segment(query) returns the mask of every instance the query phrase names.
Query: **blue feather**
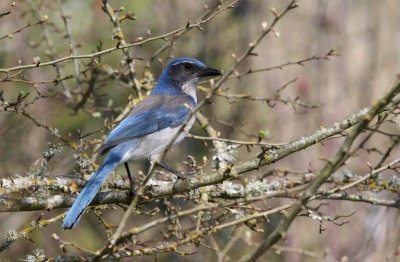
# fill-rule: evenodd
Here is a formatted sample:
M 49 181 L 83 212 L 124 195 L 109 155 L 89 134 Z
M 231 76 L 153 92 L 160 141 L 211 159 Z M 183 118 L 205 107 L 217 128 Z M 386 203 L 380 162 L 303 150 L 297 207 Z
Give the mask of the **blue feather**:
M 110 151 L 102 164 L 84 188 L 65 217 L 62 228 L 67 229 L 73 228 L 79 220 L 84 212 L 85 208 L 89 205 L 104 182 L 117 165 L 130 159 L 152 158 L 164 150 L 170 139 L 178 132 L 177 128 L 184 123 L 190 113 L 196 106 L 196 87 L 200 77 L 222 74 L 218 70 L 206 67 L 203 63 L 195 59 L 182 57 L 171 61 L 163 71 L 153 91 L 140 103 L 136 107 L 110 134 L 98 151 L 103 153 Z M 175 144 L 179 143 L 186 135 L 189 130 L 185 130 L 175 141 Z M 189 123 L 188 128 L 192 127 L 194 120 L 194 116 Z
M 73 228 L 80 218 L 84 212 L 85 208 L 89 205 L 102 185 L 109 175 L 113 170 L 120 162 L 122 156 L 113 150 L 107 155 L 107 156 L 103 163 L 87 184 L 85 186 L 83 190 L 82 190 L 67 214 L 64 220 L 62 227 L 64 229 L 69 229 Z
M 110 134 L 103 144 L 99 151 L 105 152 L 110 149 L 119 144 L 126 141 L 145 136 L 169 127 L 173 128 L 184 123 L 190 112 L 190 109 L 186 107 L 188 106 L 193 109 L 196 105 L 195 99 L 187 95 L 173 96 L 164 96 L 151 94 L 135 108 L 130 115 L 123 120 Z

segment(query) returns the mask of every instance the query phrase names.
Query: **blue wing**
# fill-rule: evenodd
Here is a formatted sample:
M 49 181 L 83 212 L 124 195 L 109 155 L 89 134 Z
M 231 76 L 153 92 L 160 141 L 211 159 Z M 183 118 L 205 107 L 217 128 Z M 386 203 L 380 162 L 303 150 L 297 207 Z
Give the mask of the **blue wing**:
M 146 102 L 142 101 L 142 107 L 132 112 L 132 114 L 127 117 L 112 131 L 99 150 L 100 152 L 105 153 L 112 148 L 117 145 L 128 140 L 144 136 L 169 127 L 176 127 L 184 123 L 190 112 L 190 110 L 179 101 L 158 101 L 161 99 L 154 99 L 150 98 Z M 186 98 L 186 104 L 192 107 L 194 104 L 192 100 Z

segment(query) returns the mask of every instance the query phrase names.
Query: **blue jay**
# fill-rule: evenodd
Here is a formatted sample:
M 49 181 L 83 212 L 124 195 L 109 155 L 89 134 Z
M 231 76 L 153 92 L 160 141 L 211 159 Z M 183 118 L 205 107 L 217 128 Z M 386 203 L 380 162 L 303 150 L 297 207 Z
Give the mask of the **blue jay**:
M 138 159 L 149 158 L 151 162 L 157 160 L 170 141 L 175 135 L 190 113 L 190 109 L 194 109 L 197 105 L 196 88 L 201 77 L 221 75 L 220 71 L 206 66 L 201 62 L 195 59 L 182 57 L 171 61 L 163 71 L 156 85 L 150 94 L 124 119 L 119 124 L 110 134 L 98 151 L 103 154 L 108 153 L 103 163 L 83 189 L 67 214 L 62 225 L 62 229 L 70 229 L 74 227 L 81 217 L 85 209 L 91 202 L 102 185 L 109 175 L 119 164 L 124 163 L 132 189 L 134 184 L 127 161 L 131 159 Z M 184 131 L 178 136 L 173 145 L 180 143 L 187 134 L 194 122 L 195 116 L 193 115 Z M 186 175 L 177 171 L 161 162 L 159 166 L 173 173 L 179 177 L 186 177 Z

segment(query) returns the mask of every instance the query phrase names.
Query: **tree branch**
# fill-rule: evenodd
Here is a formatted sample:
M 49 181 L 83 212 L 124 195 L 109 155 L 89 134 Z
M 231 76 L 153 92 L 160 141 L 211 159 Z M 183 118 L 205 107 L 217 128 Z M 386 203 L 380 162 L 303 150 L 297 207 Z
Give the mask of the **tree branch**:
M 284 217 L 277 228 L 270 234 L 268 238 L 263 241 L 250 255 L 246 255 L 242 257 L 241 261 L 255 261 L 281 239 L 286 237 L 286 232 L 295 218 L 303 209 L 307 202 L 311 199 L 318 189 L 330 176 L 333 172 L 339 168 L 348 157 L 352 145 L 357 136 L 368 128 L 368 124 L 374 119 L 374 117 L 384 109 L 400 91 L 400 73 L 385 95 L 385 96 L 377 101 L 375 101 L 362 118 L 359 124 L 350 132 L 331 161 L 330 159 L 317 177 L 304 192 L 296 205 L 295 204 Z

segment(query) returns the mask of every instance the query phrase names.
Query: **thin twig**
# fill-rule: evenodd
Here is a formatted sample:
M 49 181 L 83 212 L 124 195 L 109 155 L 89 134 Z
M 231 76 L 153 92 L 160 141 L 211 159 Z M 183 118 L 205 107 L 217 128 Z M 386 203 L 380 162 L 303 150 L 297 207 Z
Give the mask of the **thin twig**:
M 55 49 L 54 44 L 49 31 L 46 23 L 41 23 L 46 41 L 48 46 L 51 53 L 51 58 L 54 59 L 58 56 Z M 69 100 L 73 99 L 69 88 L 66 82 L 61 80 L 61 84 L 64 92 L 65 97 Z M 31 0 L 26 0 L 35 14 L 41 18 L 43 17 L 43 15 L 39 9 L 33 4 Z M 61 79 L 63 75 L 63 71 L 61 67 L 61 66 L 56 63 L 54 63 L 56 70 L 57 74 L 57 78 Z M 29 68 L 39 67 L 40 63 L 35 63 L 37 64 L 29 65 Z M 8 71 L 6 70 L 8 75 L 11 71 L 16 71 L 14 70 Z M 25 68 L 19 68 L 21 69 L 17 69 L 15 70 L 20 70 Z M 5 72 L 1 70 L 0 68 L 0 72 Z
M 75 56 L 77 56 L 77 46 L 73 37 L 68 19 L 70 18 L 64 13 L 61 2 L 60 0 L 56 0 L 61 16 L 62 20 L 63 20 L 67 35 L 71 46 L 70 48 L 70 52 Z M 81 85 L 80 71 L 79 67 L 78 60 L 73 60 L 74 65 L 75 77 L 77 85 L 77 90 L 80 94 L 82 90 Z
M 195 23 L 187 25 L 167 33 L 160 35 L 156 37 L 150 37 L 143 40 L 132 43 L 125 45 L 119 45 L 90 54 L 73 56 L 68 56 L 56 59 L 50 61 L 33 64 L 23 65 L 7 68 L 0 69 L 0 72 L 9 74 L 11 72 L 18 70 L 28 69 L 47 66 L 55 65 L 61 62 L 69 60 L 78 59 L 93 59 L 104 54 L 107 54 L 119 49 L 128 48 L 136 46 L 141 46 L 147 43 L 157 40 L 161 40 L 174 35 L 182 31 L 187 30 L 187 28 L 197 28 L 202 25 L 208 22 L 212 19 L 217 15 L 226 10 L 233 7 L 239 0 L 236 0 L 226 8 L 219 10 L 215 12 L 207 18 Z
M 297 204 L 292 207 L 278 226 L 250 255 L 246 255 L 241 258 L 241 261 L 255 261 L 281 239 L 286 237 L 286 233 L 295 218 L 302 210 L 306 203 L 310 200 L 321 185 L 329 178 L 332 173 L 338 169 L 349 156 L 350 150 L 353 143 L 357 136 L 367 128 L 369 123 L 373 120 L 376 115 L 382 111 L 387 104 L 391 103 L 392 99 L 400 92 L 400 74 L 399 74 L 387 93 L 386 93 L 384 97 L 373 103 L 373 106 L 369 110 L 361 122 L 348 135 L 340 148 L 332 159 L 333 160 L 328 161 L 318 176 L 311 184 L 300 198 Z

